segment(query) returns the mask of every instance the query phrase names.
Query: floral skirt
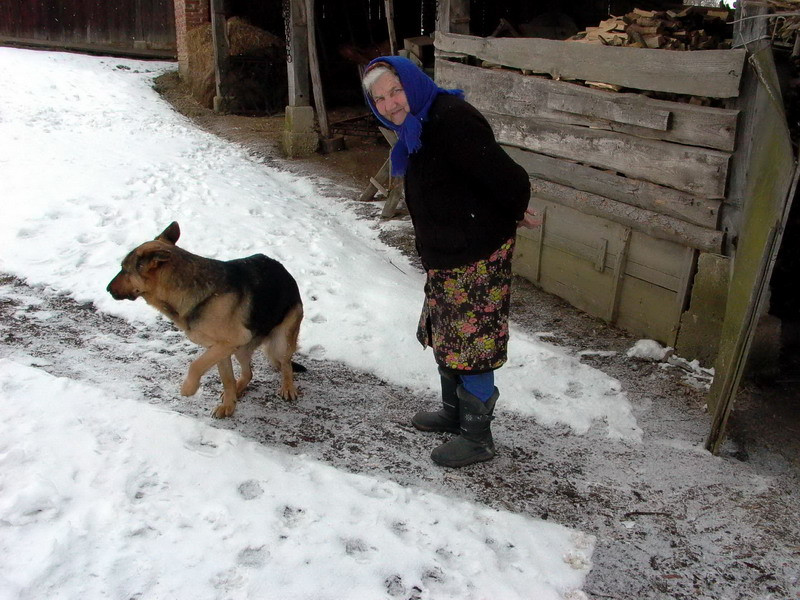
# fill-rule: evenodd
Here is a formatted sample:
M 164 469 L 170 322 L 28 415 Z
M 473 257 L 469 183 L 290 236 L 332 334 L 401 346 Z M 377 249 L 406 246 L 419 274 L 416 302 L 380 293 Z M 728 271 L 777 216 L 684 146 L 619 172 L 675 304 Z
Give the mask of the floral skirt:
M 515 242 L 512 237 L 489 257 L 468 265 L 451 269 L 431 269 L 427 271 L 427 280 L 425 286 L 425 300 L 416 337 L 424 347 L 432 346 L 437 364 L 451 370 L 480 372 L 499 368 L 507 361 L 508 325 L 512 271 L 510 266 Z

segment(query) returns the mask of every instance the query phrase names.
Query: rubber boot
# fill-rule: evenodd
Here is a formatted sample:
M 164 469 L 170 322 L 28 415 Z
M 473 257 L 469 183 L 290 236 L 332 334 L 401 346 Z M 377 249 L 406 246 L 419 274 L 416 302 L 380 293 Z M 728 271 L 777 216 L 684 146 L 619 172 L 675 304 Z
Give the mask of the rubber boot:
M 490 427 L 496 402 L 499 396 L 497 388 L 486 403 L 459 386 L 456 391 L 460 401 L 460 436 L 441 445 L 432 451 L 431 457 L 434 462 L 440 465 L 450 467 L 462 467 L 478 462 L 491 460 L 496 454 Z
M 442 408 L 435 412 L 421 411 L 412 416 L 412 424 L 419 430 L 429 432 L 442 432 L 459 433 L 459 399 L 456 391 L 459 386 L 459 379 L 457 375 L 439 367 L 439 372 L 441 380 L 442 400 Z

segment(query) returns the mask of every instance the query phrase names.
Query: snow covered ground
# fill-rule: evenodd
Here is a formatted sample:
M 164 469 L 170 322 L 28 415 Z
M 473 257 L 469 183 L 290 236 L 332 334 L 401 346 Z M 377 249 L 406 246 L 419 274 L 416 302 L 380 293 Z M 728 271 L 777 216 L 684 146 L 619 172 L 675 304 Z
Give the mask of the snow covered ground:
M 106 392 L 82 383 L 46 375 L 40 370 L 4 360 L 0 361 L 0 398 L 2 402 L 0 500 L 0 598 L 182 598 L 323 599 L 409 597 L 417 587 L 420 598 L 581 598 L 579 587 L 590 565 L 593 538 L 562 526 L 495 511 L 371 477 L 345 474 L 320 463 L 282 454 L 223 430 L 125 398 L 110 398 Z
M 455 472 L 436 468 L 427 457 L 437 439 L 409 429 L 408 415 L 436 397 L 436 375 L 430 352 L 422 351 L 412 336 L 422 300 L 421 275 L 398 251 L 379 242 L 377 231 L 346 204 L 320 194 L 319 181 L 293 174 L 200 130 L 151 90 L 152 80 L 175 64 L 0 48 L 0 510 L 0 600 L 53 598 L 228 599 L 584 599 L 780 600 L 800 597 L 798 465 L 739 439 L 724 457 L 711 457 L 701 446 L 708 427 L 694 388 L 707 385 L 711 375 L 647 340 L 593 347 L 575 331 L 561 331 L 546 317 L 513 329 L 509 364 L 497 373 L 503 404 L 495 427 L 500 456 L 489 463 Z M 262 252 L 281 260 L 298 279 L 305 304 L 299 360 L 311 368 L 298 379 L 302 395 L 297 404 L 271 400 L 275 380 L 257 364 L 256 379 L 231 420 L 215 421 L 208 416 L 219 392 L 219 380 L 210 372 L 196 398 L 177 397 L 182 372 L 197 349 L 142 302 L 114 302 L 104 290 L 128 250 L 159 233 L 172 219 L 181 222 L 183 247 L 221 260 Z M 692 385 L 680 389 L 678 372 L 692 372 Z M 600 366 L 623 383 L 584 363 Z
M 151 88 L 152 78 L 175 65 L 5 49 L 1 49 L 0 61 L 7 84 L 0 90 L 3 180 L 0 189 L 6 207 L 0 225 L 0 270 L 20 276 L 29 283 L 44 284 L 109 313 L 152 323 L 161 317 L 143 302 L 116 302 L 103 289 L 118 270 L 120 260 L 135 246 L 156 236 L 174 219 L 182 225 L 182 247 L 199 254 L 225 260 L 262 252 L 282 261 L 298 281 L 306 309 L 299 350 L 310 357 L 342 361 L 390 381 L 422 389 L 436 388 L 439 380 L 430 355 L 421 349 L 414 335 L 422 300 L 422 277 L 399 252 L 380 243 L 368 225 L 317 192 L 311 181 L 260 164 L 241 149 L 200 130 L 172 110 Z M 511 409 L 534 415 L 545 424 L 564 423 L 583 433 L 594 423 L 603 423 L 611 436 L 638 440 L 640 433 L 618 381 L 514 330 L 509 362 L 498 374 L 500 388 L 507 390 Z
M 285 598 L 372 598 L 417 593 L 419 598 L 577 598 L 590 565 L 594 538 L 568 528 L 449 499 L 381 480 L 345 474 L 301 457 L 289 457 L 180 416 L 134 403 L 143 398 L 109 397 L 109 389 L 48 375 L 34 362 L 11 357 L 0 362 L 0 597 Z M 437 386 L 431 356 L 420 349 L 412 334 L 421 301 L 421 276 L 346 210 L 321 198 L 310 181 L 265 166 L 239 148 L 198 130 L 164 103 L 151 88 L 152 78 L 175 65 L 0 48 L 0 199 L 0 270 L 134 322 L 155 323 L 159 317 L 142 302 L 114 302 L 104 289 L 126 253 L 176 219 L 182 223 L 184 248 L 224 260 L 263 251 L 283 262 L 298 279 L 307 309 L 299 351 L 312 359 L 332 359 L 425 392 Z M 515 331 L 509 365 L 500 372 L 499 385 L 510 392 L 508 409 L 535 416 L 542 424 L 564 424 L 580 434 L 596 424 L 610 437 L 637 441 L 641 434 L 618 382 L 561 351 Z

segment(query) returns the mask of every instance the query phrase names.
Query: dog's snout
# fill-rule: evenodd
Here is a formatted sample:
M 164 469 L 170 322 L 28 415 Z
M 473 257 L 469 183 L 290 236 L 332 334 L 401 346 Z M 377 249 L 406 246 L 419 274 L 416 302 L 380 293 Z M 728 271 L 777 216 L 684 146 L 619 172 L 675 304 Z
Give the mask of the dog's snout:
M 115 284 L 119 278 L 119 274 L 117 274 L 109 283 L 106 288 L 106 291 L 112 295 L 115 299 L 120 299 L 118 298 L 117 297 L 117 293 L 115 290 Z
M 134 300 L 135 296 L 129 291 L 122 289 L 126 286 L 120 283 L 120 279 L 123 273 L 120 273 L 110 281 L 106 289 L 109 294 L 116 300 L 126 300 L 124 299 Z

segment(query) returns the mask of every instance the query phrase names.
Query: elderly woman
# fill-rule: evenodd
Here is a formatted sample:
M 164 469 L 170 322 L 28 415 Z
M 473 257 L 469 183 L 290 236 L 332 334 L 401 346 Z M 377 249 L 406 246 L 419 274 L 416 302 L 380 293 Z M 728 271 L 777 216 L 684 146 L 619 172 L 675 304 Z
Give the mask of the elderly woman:
M 381 123 L 399 135 L 391 153 L 392 175 L 404 176 L 405 198 L 415 232 L 416 246 L 427 275 L 425 299 L 417 336 L 423 347 L 432 346 L 441 379 L 442 407 L 438 411 L 416 413 L 411 422 L 418 430 L 461 434 L 434 449 L 431 456 L 435 463 L 453 468 L 491 459 L 496 455 L 490 427 L 499 393 L 494 384 L 494 370 L 506 363 L 511 280 L 511 262 L 517 225 L 532 227 L 540 225 L 533 212 L 526 212 L 531 188 L 526 171 L 509 157 L 498 144 L 486 119 L 463 99 L 463 91 L 442 89 L 409 60 L 389 55 L 371 61 L 362 80 L 369 105 Z

